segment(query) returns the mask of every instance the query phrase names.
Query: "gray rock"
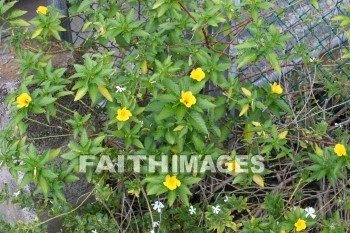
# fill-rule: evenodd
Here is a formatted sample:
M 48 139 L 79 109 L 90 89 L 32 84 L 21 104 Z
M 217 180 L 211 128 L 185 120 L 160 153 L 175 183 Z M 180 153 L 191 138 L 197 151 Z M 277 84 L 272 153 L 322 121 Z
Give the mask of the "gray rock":
M 10 112 L 4 104 L 4 100 L 7 95 L 19 87 L 21 79 L 19 72 L 20 65 L 16 62 L 14 51 L 10 50 L 4 51 L 4 45 L 0 44 L 0 129 L 5 129 L 10 118 Z M 15 222 L 20 221 L 33 221 L 36 216 L 36 214 L 28 210 L 19 208 L 10 202 L 6 203 L 0 204 L 0 217 L 6 220 Z M 89 184 L 84 178 L 79 181 L 71 184 L 67 184 L 64 190 L 65 195 L 73 207 L 77 205 L 85 198 L 80 198 L 91 189 Z M 30 123 L 27 132 L 29 138 L 33 137 L 37 138 L 40 137 L 67 134 L 63 129 L 46 127 L 42 125 L 34 123 Z M 68 137 L 54 137 L 46 139 L 34 140 L 33 142 L 39 153 L 49 149 L 55 149 L 67 144 L 70 138 Z M 7 186 L 10 194 L 13 195 L 13 193 L 17 191 L 17 184 L 20 182 L 21 178 L 16 182 L 10 174 L 6 167 L 2 167 L 0 170 L 0 190 Z M 54 54 L 52 57 L 52 61 L 55 68 L 68 67 L 74 59 L 73 52 L 69 51 L 65 51 L 63 52 Z M 70 97 L 61 98 L 60 102 L 69 108 L 84 114 L 87 110 Z M 60 126 L 62 123 L 52 118 L 49 124 L 46 119 L 46 115 L 39 115 L 33 116 L 37 121 L 52 125 L 56 125 Z M 60 221 L 56 220 L 48 223 L 48 232 L 57 232 L 61 229 L 61 225 Z M 43 220 L 48 218 L 45 214 L 39 217 Z M 32 188 L 26 186 L 27 192 L 32 191 Z M 57 161 L 57 165 L 63 161 L 59 159 Z M 65 116 L 59 116 L 63 118 Z
M 3 45 L 0 45 L 0 117 L 0 129 L 4 129 L 6 126 L 10 117 L 10 113 L 4 105 L 4 100 L 7 94 L 12 91 L 16 89 L 19 85 L 20 81 L 20 76 L 18 71 L 19 67 L 18 63 L 15 60 L 14 54 L 10 51 L 4 51 Z M 31 212 L 26 210 L 22 210 L 15 206 L 10 203 L 4 203 L 0 204 L 0 208 L 1 218 L 5 219 L 5 221 L 11 221 L 15 222 L 20 220 L 23 221 L 32 220 L 35 218 L 35 214 Z M 5 185 L 7 185 L 10 194 L 13 194 L 17 189 L 17 183 L 10 174 L 6 167 L 0 167 L 0 190 L 4 189 Z

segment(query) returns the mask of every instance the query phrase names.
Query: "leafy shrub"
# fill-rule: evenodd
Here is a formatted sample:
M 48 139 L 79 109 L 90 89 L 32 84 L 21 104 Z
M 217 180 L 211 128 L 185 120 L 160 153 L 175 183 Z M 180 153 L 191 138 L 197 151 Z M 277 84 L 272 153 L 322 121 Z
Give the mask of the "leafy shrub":
M 318 100 L 309 98 L 314 92 L 312 83 L 303 82 L 301 90 L 292 91 L 285 83 L 274 80 L 261 87 L 240 80 L 229 72 L 233 64 L 240 68 L 265 59 L 275 71 L 281 74 L 281 63 L 288 58 L 281 53 L 289 37 L 272 25 L 267 25 L 262 16 L 275 8 L 274 3 L 260 0 L 247 0 L 238 5 L 232 1 L 176 1 L 170 0 L 144 1 L 70 0 L 70 15 L 86 17 L 83 29 L 90 37 L 79 46 L 57 41 L 64 30 L 60 25 L 61 16 L 52 8 L 40 8 L 36 17 L 28 22 L 20 19 L 24 11 L 9 9 L 14 5 L 1 0 L 0 5 L 2 20 L 9 25 L 11 34 L 5 41 L 16 49 L 22 80 L 20 87 L 7 97 L 6 104 L 11 109 L 12 117 L 7 128 L 1 132 L 0 161 L 7 166 L 15 179 L 22 173 L 19 190 L 30 184 L 35 190 L 31 197 L 35 202 L 33 209 L 40 213 L 47 211 L 50 219 L 5 226 L 5 230 L 12 229 L 21 232 L 40 232 L 50 220 L 60 218 L 67 232 L 113 232 L 117 229 L 129 232 L 231 232 L 286 232 L 303 231 L 344 232 L 349 223 L 347 216 L 350 208 L 348 171 L 350 167 L 348 121 L 340 122 L 342 127 L 334 128 L 330 112 L 335 106 L 349 108 L 348 94 L 335 89 L 331 90 L 334 105 L 323 110 L 318 104 Z M 94 186 L 83 198 L 78 206 L 68 202 L 63 187 L 84 178 Z M 52 47 L 55 43 L 61 51 L 74 51 L 77 58 L 70 68 L 55 68 L 52 64 Z M 48 128 L 58 128 L 66 133 L 32 138 L 27 132 L 32 122 Z M 182 174 L 170 164 L 174 155 L 183 155 L 190 167 L 198 161 L 198 169 Z M 68 142 L 57 148 L 41 151 L 34 142 L 51 138 L 68 138 Z M 210 161 L 216 162 L 223 155 L 227 156 L 218 164 L 225 172 L 212 173 Z M 235 37 L 244 29 L 251 33 L 245 41 L 235 45 Z M 139 172 L 135 172 L 135 165 L 140 157 L 148 159 L 151 164 L 141 163 Z M 111 161 L 124 161 L 124 168 L 109 166 Z M 75 102 L 85 110 L 67 107 L 66 102 Z M 348 120 L 350 112 L 338 111 Z M 234 54 L 228 52 L 230 45 L 238 51 Z M 307 67 L 319 65 L 311 62 L 302 64 Z M 83 161 L 88 165 L 81 177 Z M 333 85 L 325 84 L 323 90 L 328 91 Z M 11 198 L 3 193 L 5 201 Z M 25 200 L 13 198 L 23 204 Z M 40 116 L 47 121 L 36 120 Z M 246 155 L 244 162 L 240 155 Z

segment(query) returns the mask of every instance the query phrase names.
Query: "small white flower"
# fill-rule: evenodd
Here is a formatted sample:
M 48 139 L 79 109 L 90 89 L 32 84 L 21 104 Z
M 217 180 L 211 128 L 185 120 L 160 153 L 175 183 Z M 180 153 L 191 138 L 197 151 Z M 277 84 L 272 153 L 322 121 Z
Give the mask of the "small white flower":
M 127 89 L 119 86 L 114 87 L 116 88 L 116 93 L 120 93 L 125 91 Z
M 17 197 L 20 193 L 20 191 L 18 191 L 12 194 L 14 195 L 12 196 Z
M 189 209 L 190 216 L 191 215 L 197 214 L 196 213 L 196 208 L 195 208 L 191 205 Z
M 142 119 L 140 122 L 141 127 L 143 127 L 144 123 Z
M 151 233 L 155 233 L 155 231 L 153 229 L 149 232 Z
M 335 123 L 334 126 L 338 128 L 338 127 L 341 128 L 342 128 L 343 125 L 341 123 L 339 124 L 340 123 Z
M 94 233 L 97 233 L 97 230 L 95 229 L 90 232 Z
M 215 214 L 217 214 L 221 211 L 221 207 L 218 205 L 216 206 L 212 206 L 212 209 Z
M 152 226 L 153 224 L 153 228 L 159 227 L 160 223 L 159 221 L 155 221 L 157 222 L 153 222 Z
M 227 197 L 229 196 L 225 195 L 224 200 L 224 202 L 227 202 L 229 198 Z
M 305 207 L 306 217 L 310 216 L 313 220 L 314 219 L 316 218 L 315 209 L 313 207 L 307 207 L 306 209 Z
M 152 203 L 153 207 L 153 209 L 159 211 L 157 212 L 161 213 L 161 209 L 164 208 L 163 202 L 162 204 L 160 201 L 156 201 L 153 205 Z
M 312 62 L 316 62 L 318 60 L 314 57 L 311 57 L 309 61 Z

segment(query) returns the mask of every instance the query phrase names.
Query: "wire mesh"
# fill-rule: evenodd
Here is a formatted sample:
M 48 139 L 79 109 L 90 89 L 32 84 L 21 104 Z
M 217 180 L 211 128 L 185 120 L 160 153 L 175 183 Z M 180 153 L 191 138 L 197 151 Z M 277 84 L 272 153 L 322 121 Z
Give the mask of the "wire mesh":
M 299 58 L 282 62 L 282 66 L 293 67 L 283 71 L 285 71 L 282 76 L 276 75 L 270 65 L 266 60 L 262 59 L 255 63 L 244 67 L 239 70 L 232 69 L 235 76 L 245 81 L 247 80 L 258 85 L 265 81 L 269 82 L 274 81 L 282 81 L 292 90 L 298 90 L 303 86 L 304 80 L 310 79 L 310 75 L 317 73 L 323 77 L 330 77 L 340 73 L 343 75 L 349 72 L 346 66 L 347 60 L 339 61 L 342 49 L 348 49 L 348 41 L 340 37 L 341 32 L 337 26 L 332 22 L 331 18 L 340 14 L 348 14 L 344 11 L 343 6 L 349 6 L 349 0 L 319 0 L 319 10 L 316 10 L 309 1 L 291 0 L 276 0 L 274 10 L 263 16 L 267 24 L 274 25 L 284 34 L 291 36 L 290 40 L 286 43 L 286 47 L 281 56 L 287 57 L 295 53 L 297 48 L 302 48 L 310 53 L 310 63 L 307 65 Z M 73 42 L 77 47 L 94 35 L 94 32 L 83 32 L 82 28 L 87 19 L 80 15 L 70 18 Z M 249 35 L 247 29 L 236 38 L 237 41 L 244 41 Z M 339 43 L 338 45 L 331 44 L 339 36 Z M 318 57 L 313 57 L 316 50 Z M 231 53 L 235 52 L 233 47 Z

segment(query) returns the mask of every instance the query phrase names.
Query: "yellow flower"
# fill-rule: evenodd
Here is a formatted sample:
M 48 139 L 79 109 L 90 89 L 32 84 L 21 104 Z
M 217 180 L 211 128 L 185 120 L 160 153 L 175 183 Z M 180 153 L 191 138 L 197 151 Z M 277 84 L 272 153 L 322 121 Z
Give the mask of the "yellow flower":
M 296 229 L 297 232 L 298 230 L 298 232 L 303 230 L 306 229 L 306 221 L 301 219 L 298 219 L 298 220 L 294 225 Z
M 176 175 L 173 176 L 167 175 L 165 181 L 164 183 L 163 181 L 164 186 L 165 186 L 170 190 L 174 190 L 178 187 L 180 187 L 181 183 L 181 181 L 177 179 Z
M 43 6 L 39 6 L 36 11 L 37 13 L 41 13 L 45 15 L 47 14 L 47 7 Z
M 199 68 L 192 70 L 192 71 L 190 75 L 191 78 L 197 80 L 198 82 L 204 79 L 205 78 L 205 74 L 201 68 Z
M 193 95 L 191 91 L 187 91 L 187 92 L 182 91 L 181 96 L 180 102 L 184 104 L 187 108 L 189 108 L 196 103 L 196 99 L 194 95 Z
M 123 109 L 118 109 L 117 112 L 117 120 L 122 121 L 127 121 L 132 115 L 132 113 L 124 107 Z
M 230 161 L 224 164 L 228 167 L 227 168 L 228 173 L 232 175 L 236 175 L 240 173 L 241 172 L 240 170 L 241 168 L 239 164 L 236 160 L 231 160 L 233 161 Z
M 334 152 L 338 155 L 336 156 L 347 156 L 347 154 L 345 146 L 342 144 L 336 144 L 334 148 Z
M 32 99 L 31 98 L 29 95 L 30 94 L 24 93 L 21 94 L 21 95 L 17 97 L 17 108 L 19 108 L 28 107 L 30 102 L 31 102 Z
M 282 87 L 275 82 L 272 84 L 270 84 L 271 88 L 271 91 L 272 93 L 281 94 L 283 93 L 283 91 Z

